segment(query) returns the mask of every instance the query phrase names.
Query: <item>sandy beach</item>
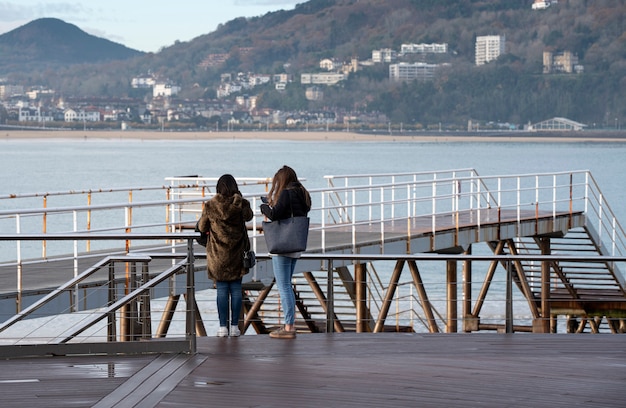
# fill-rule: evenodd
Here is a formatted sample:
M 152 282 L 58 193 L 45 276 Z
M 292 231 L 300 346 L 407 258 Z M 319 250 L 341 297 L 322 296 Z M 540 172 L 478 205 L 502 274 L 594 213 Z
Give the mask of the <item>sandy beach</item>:
M 349 132 L 299 131 L 234 131 L 230 132 L 174 131 L 110 130 L 106 131 L 94 130 L 27 130 L 1 129 L 0 137 L 6 140 L 67 139 L 151 140 L 272 140 L 345 142 L 349 141 L 370 142 L 382 141 L 387 142 L 431 142 L 436 143 L 459 142 L 540 142 L 552 143 L 557 142 L 611 142 L 622 143 L 626 142 L 626 131 L 616 132 L 547 132 L 541 133 L 519 132 L 500 132 L 473 134 L 465 132 L 459 132 L 379 133 L 370 134 Z

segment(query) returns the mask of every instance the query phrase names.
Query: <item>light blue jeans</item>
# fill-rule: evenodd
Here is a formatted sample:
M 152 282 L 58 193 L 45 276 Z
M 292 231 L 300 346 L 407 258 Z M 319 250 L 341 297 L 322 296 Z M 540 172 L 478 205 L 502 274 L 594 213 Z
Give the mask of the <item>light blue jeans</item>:
M 242 278 L 234 281 L 216 281 L 217 293 L 217 305 L 220 327 L 228 327 L 229 317 L 229 309 L 232 313 L 231 325 L 237 326 L 242 307 Z
M 272 255 L 273 270 L 276 282 L 279 292 L 284 315 L 284 323 L 288 325 L 294 324 L 295 318 L 295 297 L 292 285 L 292 278 L 297 260 L 299 258 L 294 258 L 278 255 Z

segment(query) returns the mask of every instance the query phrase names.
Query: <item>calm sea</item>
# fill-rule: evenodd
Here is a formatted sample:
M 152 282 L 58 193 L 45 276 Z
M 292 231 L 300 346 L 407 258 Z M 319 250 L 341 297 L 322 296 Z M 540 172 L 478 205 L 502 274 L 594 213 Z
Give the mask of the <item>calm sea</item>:
M 109 140 L 5 140 L 0 142 L 0 194 L 61 191 L 76 189 L 163 185 L 165 177 L 189 175 L 216 177 L 224 173 L 230 173 L 237 177 L 271 177 L 280 166 L 287 164 L 293 167 L 310 188 L 325 187 L 324 175 L 404 172 L 474 168 L 482 176 L 577 170 L 590 170 L 614 209 L 622 214 L 625 195 L 623 174 L 626 174 L 626 143 L 589 143 L 441 142 L 404 142 L 399 137 L 395 141 L 381 142 L 268 141 L 262 140 L 171 141 Z

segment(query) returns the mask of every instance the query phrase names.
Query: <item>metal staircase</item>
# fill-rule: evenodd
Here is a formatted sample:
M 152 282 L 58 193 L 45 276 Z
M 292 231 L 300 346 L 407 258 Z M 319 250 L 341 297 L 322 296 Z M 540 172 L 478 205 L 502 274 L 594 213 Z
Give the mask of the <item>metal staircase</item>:
M 549 237 L 549 253 L 561 257 L 589 257 L 585 262 L 573 262 L 565 260 L 553 260 L 549 262 L 550 270 L 550 312 L 552 316 L 562 315 L 578 323 L 571 325 L 568 321 L 568 330 L 580 332 L 587 331 L 598 332 L 602 331 L 623 332 L 623 316 L 611 310 L 611 305 L 626 303 L 626 291 L 621 272 L 616 264 L 594 259 L 599 256 L 608 255 L 605 247 L 596 241 L 597 236 L 590 226 L 570 230 L 563 236 Z M 520 260 L 516 263 L 514 281 L 518 288 L 526 297 L 530 307 L 536 317 L 540 314 L 542 285 L 541 262 Z M 542 255 L 542 244 L 539 236 L 521 237 L 506 241 L 506 245 L 499 245 L 495 242 L 488 243 L 495 255 Z

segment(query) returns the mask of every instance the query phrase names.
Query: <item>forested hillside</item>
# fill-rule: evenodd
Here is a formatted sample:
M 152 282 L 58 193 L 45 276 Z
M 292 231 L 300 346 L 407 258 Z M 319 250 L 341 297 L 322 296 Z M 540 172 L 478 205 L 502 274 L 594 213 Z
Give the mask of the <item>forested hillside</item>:
M 68 93 L 124 95 L 139 96 L 127 86 L 131 76 L 151 72 L 180 84 L 185 98 L 213 98 L 222 73 L 250 72 L 272 74 L 285 72 L 293 74 L 296 81 L 280 93 L 270 86 L 255 89 L 261 107 L 289 110 L 298 109 L 320 109 L 378 111 L 385 113 L 394 123 L 467 123 L 468 119 L 522 124 L 559 116 L 598 126 L 606 125 L 616 118 L 626 118 L 626 6 L 626 0 L 562 0 L 546 10 L 531 10 L 532 0 L 395 0 L 391 2 L 368 0 L 312 0 L 298 5 L 294 10 L 274 12 L 254 18 L 239 18 L 222 25 L 216 31 L 128 62 L 116 62 L 94 68 L 73 66 L 47 74 L 29 73 L 30 77 Z M 362 61 L 370 59 L 372 50 L 384 48 L 399 49 L 402 43 L 447 43 L 450 51 L 444 56 L 423 57 L 424 62 L 450 64 L 431 82 L 392 83 L 388 79 L 388 66 L 382 64 L 364 68 L 340 84 L 324 89 L 324 100 L 315 102 L 307 101 L 299 77 L 300 73 L 319 71 L 319 59 L 332 58 L 347 61 L 355 57 Z M 542 74 L 543 51 L 569 51 L 577 55 L 585 72 L 578 74 Z M 505 35 L 507 53 L 496 61 L 483 66 L 474 65 L 475 37 L 482 35 Z M 201 64 L 210 54 L 228 54 L 223 64 L 206 68 Z

